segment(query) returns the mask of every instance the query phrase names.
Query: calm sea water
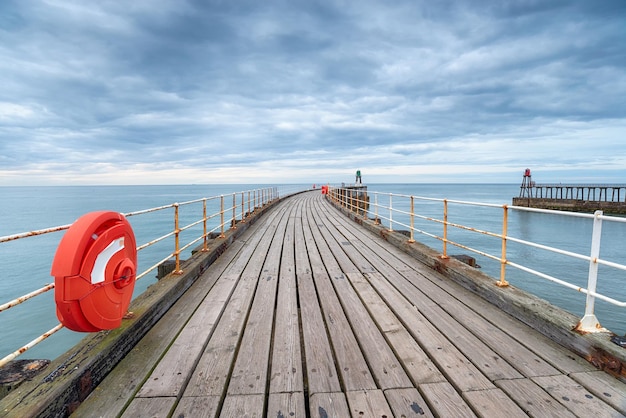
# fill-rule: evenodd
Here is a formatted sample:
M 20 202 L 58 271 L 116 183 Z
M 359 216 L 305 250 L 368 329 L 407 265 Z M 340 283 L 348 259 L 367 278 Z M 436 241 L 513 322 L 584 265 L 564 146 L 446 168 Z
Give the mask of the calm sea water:
M 71 223 L 83 214 L 97 210 L 110 210 L 125 213 L 213 196 L 269 186 L 259 185 L 178 185 L 164 186 L 0 187 L 0 236 L 8 235 Z M 49 272 L 56 248 L 62 236 L 61 232 L 0 244 L 0 304 L 54 281 Z M 512 211 L 509 216 L 508 232 L 510 236 L 589 255 L 591 240 L 592 220 L 561 216 Z M 53 293 L 49 292 L 16 308 L 0 313 L 0 358 L 55 326 L 58 322 L 55 314 Z M 519 185 L 511 184 L 368 184 L 372 202 L 376 199 L 372 191 L 457 200 L 510 205 L 511 198 L 519 194 Z M 585 287 L 589 263 L 509 242 L 507 256 L 512 261 Z M 506 278 L 514 285 L 529 291 L 580 316 L 584 311 L 585 295 L 509 267 Z M 497 233 L 502 231 L 502 209 L 450 204 L 448 220 Z M 168 210 L 129 218 L 139 245 L 173 230 L 173 210 Z M 623 245 L 626 235 L 626 224 L 605 222 L 603 228 L 601 258 L 626 265 L 626 250 Z M 55 358 L 80 340 L 85 335 L 64 329 L 22 356 L 26 358 Z M 448 238 L 499 256 L 502 243 L 497 239 L 460 230 L 450 230 Z M 601 266 L 598 290 L 619 300 L 626 300 L 623 272 Z M 596 313 L 602 325 L 619 334 L 626 333 L 626 311 L 597 300 Z M 148 248 L 139 253 L 139 272 L 143 271 L 172 251 L 171 241 Z M 499 277 L 500 263 L 449 245 L 448 252 L 452 254 L 469 254 L 475 257 L 484 272 L 494 277 Z M 416 199 L 414 207 L 417 213 L 442 219 L 443 203 Z M 202 211 L 200 204 L 181 209 L 181 225 L 186 225 L 200 218 Z M 432 234 L 441 235 L 442 225 L 417 219 L 414 227 Z M 443 246 L 440 241 L 425 235 L 416 235 L 416 239 L 440 251 Z M 156 281 L 153 273 L 137 282 L 135 296 Z M 200 234 L 200 225 L 186 232 L 181 239 L 183 243 Z M 408 199 L 394 198 L 394 208 L 408 210 Z M 306 187 L 304 185 L 278 186 L 281 193 Z M 213 213 L 220 203 L 218 199 L 207 202 L 209 213 Z M 408 218 L 394 213 L 393 220 L 408 224 Z M 377 203 L 389 206 L 389 198 L 385 196 Z M 220 219 L 212 219 L 209 228 L 217 226 Z M 390 217 L 382 208 L 379 216 Z M 232 206 L 232 200 L 226 200 L 226 207 Z M 393 229 L 404 229 L 396 224 Z

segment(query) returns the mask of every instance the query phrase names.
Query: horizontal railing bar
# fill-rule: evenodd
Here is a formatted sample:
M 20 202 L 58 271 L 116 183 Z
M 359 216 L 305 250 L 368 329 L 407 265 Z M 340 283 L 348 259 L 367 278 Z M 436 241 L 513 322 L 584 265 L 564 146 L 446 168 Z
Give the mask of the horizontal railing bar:
M 10 354 L 1 359 L 0 360 L 0 367 L 1 367 L 25 352 L 36 345 L 49 337 L 60 330 L 65 327 L 60 323 L 59 324 L 47 332 L 43 334 L 26 345 L 22 347 Z
M 25 295 L 8 302 L 0 306 L 0 312 L 8 309 L 18 305 L 22 303 L 31 298 L 49 291 L 55 287 L 54 282 L 43 287 Z
M 63 230 L 67 230 L 72 224 L 66 224 L 68 225 L 63 225 L 55 227 L 27 232 L 20 233 L 6 236 L 0 237 L 0 243 L 5 242 L 41 235 L 49 233 L 58 232 Z

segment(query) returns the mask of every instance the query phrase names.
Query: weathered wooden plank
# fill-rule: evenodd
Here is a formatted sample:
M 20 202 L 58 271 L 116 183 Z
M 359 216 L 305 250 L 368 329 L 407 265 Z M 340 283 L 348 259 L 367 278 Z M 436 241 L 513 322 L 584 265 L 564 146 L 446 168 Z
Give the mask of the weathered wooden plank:
M 451 339 L 459 349 L 467 354 L 472 353 L 473 360 L 478 367 L 493 380 L 517 378 L 521 377 L 520 373 L 527 377 L 557 374 L 557 370 L 535 353 L 511 338 L 508 334 L 470 309 L 465 305 L 458 303 L 452 303 L 449 295 L 417 273 L 405 273 L 405 277 L 413 286 L 396 282 L 401 292 L 414 301 L 422 299 L 427 293 L 437 304 L 420 307 L 421 312 L 439 329 Z
M 254 242 L 249 244 L 254 246 L 254 251 L 251 255 L 246 265 L 241 278 L 227 305 L 209 342 L 193 373 L 184 393 L 184 396 L 221 396 L 228 382 L 236 349 L 239 344 L 244 324 L 250 308 L 254 293 L 271 240 L 278 225 L 275 216 L 269 223 L 263 234 L 256 236 Z
M 335 363 L 321 313 L 313 280 L 311 273 L 303 273 L 298 278 L 299 299 L 302 323 L 301 325 L 304 351 L 306 362 L 306 372 L 309 394 L 324 392 L 337 392 L 341 390 Z
M 80 406 L 74 413 L 74 417 L 90 416 L 93 411 L 98 411 L 102 418 L 114 417 L 123 409 L 148 377 L 147 372 L 151 370 L 168 347 L 168 342 L 173 340 L 197 307 L 211 290 L 219 275 L 224 271 L 226 267 L 239 253 L 243 245 L 241 241 L 235 241 L 223 255 L 215 261 L 192 286 L 152 328 L 141 340 Z
M 371 417 L 392 417 L 393 414 L 386 400 L 382 390 L 369 390 L 365 391 L 350 391 L 346 393 L 351 415 L 352 418 Z
M 430 268 L 417 262 L 409 255 L 394 246 L 384 246 L 389 255 L 388 261 L 398 272 L 416 271 L 425 278 L 445 290 L 452 298 L 448 299 L 450 304 L 464 304 L 500 329 L 504 330 L 520 344 L 527 347 L 532 351 L 541 355 L 543 359 L 563 372 L 567 373 L 596 370 L 588 362 L 524 323 L 514 318 L 491 303 L 485 303 L 484 299 L 472 292 L 468 292 L 460 285 L 444 278 Z M 377 240 L 372 240 L 372 234 L 362 229 L 350 228 L 357 238 L 371 249 L 378 254 L 382 247 Z M 345 220 L 342 224 L 345 225 L 351 221 Z M 446 301 L 440 305 L 445 309 Z M 431 295 L 430 290 L 423 293 Z M 458 299 L 456 295 L 464 295 Z M 537 375 L 542 375 L 540 371 Z
M 306 372 L 309 394 L 321 392 L 337 392 L 341 390 L 331 347 L 318 301 L 318 297 L 313 280 L 307 252 L 302 220 L 302 212 L 301 208 L 297 212 L 299 216 L 295 225 L 295 252 L 298 293 L 298 300 L 300 308 L 301 329 L 306 368 Z
M 342 237 L 333 237 L 329 228 L 323 228 L 312 231 L 319 250 L 322 255 L 328 273 L 333 278 L 332 283 L 343 307 L 347 317 L 358 340 L 379 388 L 386 389 L 404 387 L 409 387 L 411 383 L 394 353 L 389 346 L 367 310 L 351 285 L 351 280 L 357 280 L 361 275 L 358 269 L 350 260 L 336 240 Z M 318 219 L 315 213 L 313 219 Z
M 417 308 L 409 302 L 393 287 L 388 285 L 386 281 L 380 279 L 376 280 L 372 279 L 370 282 L 418 343 L 429 356 L 431 360 L 446 377 L 462 390 L 482 390 L 494 387 L 492 383 L 482 374 L 470 360 L 465 356 L 419 312 Z
M 494 382 L 529 415 L 532 417 L 544 418 L 545 417 L 563 418 L 574 417 L 575 415 L 563 407 L 550 395 L 530 379 L 523 379 L 503 380 Z
M 599 398 L 590 393 L 587 389 L 569 377 L 564 375 L 555 376 L 533 377 L 532 380 L 540 386 L 561 404 L 578 416 L 595 417 L 614 417 L 623 415 Z
M 228 387 L 228 395 L 265 393 L 266 388 L 270 354 L 270 346 L 272 334 L 272 325 L 274 320 L 275 304 L 280 266 L 280 260 L 288 217 L 286 212 L 281 218 L 273 237 L 264 262 L 261 276 L 259 277 L 249 316 L 246 323 L 239 349 Z
M 199 418 L 217 418 L 221 398 L 217 396 L 203 396 L 201 397 L 183 397 L 179 402 L 172 416 L 178 418 L 188 417 Z
M 402 323 L 394 314 L 376 291 L 372 287 L 369 282 L 362 280 L 354 283 L 354 286 L 365 305 L 371 313 L 378 326 L 403 366 L 415 386 L 424 383 L 442 382 L 446 380 L 443 375 L 407 330 Z
M 353 240 L 353 245 L 344 247 L 346 252 L 355 263 L 360 265 L 363 275 L 371 280 L 378 281 L 380 286 L 388 277 L 390 282 L 422 312 L 427 319 L 431 321 L 457 348 L 467 356 L 472 356 L 472 361 L 489 377 L 493 379 L 522 377 L 517 371 L 505 362 L 474 335 L 461 326 L 457 321 L 444 312 L 424 294 L 410 284 L 391 266 L 385 262 L 385 249 L 381 247 L 376 253 L 370 250 L 349 231 L 343 225 L 337 225 L 345 238 Z M 381 268 L 386 276 L 382 275 L 375 270 Z M 375 260 L 376 268 L 369 262 Z M 330 216 L 327 211 L 322 211 L 325 215 Z M 372 305 L 368 305 L 371 312 Z
M 316 287 L 335 357 L 344 386 L 348 390 L 376 389 L 376 385 L 341 305 L 330 282 L 330 278 L 322 261 L 322 257 L 316 245 L 308 245 L 309 257 Z M 303 229 L 306 241 L 314 244 L 313 231 L 317 229 L 311 216 L 309 208 L 307 208 L 307 216 L 303 218 Z
M 375 245 L 363 235 L 359 240 L 345 224 L 338 225 L 345 237 L 353 240 L 354 246 L 345 249 L 353 259 L 362 259 L 371 261 L 382 274 L 386 278 L 423 313 L 422 314 L 445 335 L 467 356 L 471 356 L 474 363 L 486 375 L 493 380 L 507 378 L 518 378 L 522 377 L 511 364 L 529 376 L 556 374 L 555 369 L 532 352 L 519 344 L 512 344 L 508 335 L 455 299 L 418 273 L 410 269 L 399 260 L 394 261 L 393 266 L 387 261 L 394 258 L 383 246 L 378 246 L 375 251 L 365 244 Z M 367 272 L 375 269 L 365 261 L 361 261 L 366 276 L 373 277 Z M 440 308 L 451 299 L 455 300 L 455 304 L 448 304 L 448 312 Z
M 476 417 L 475 414 L 462 398 L 448 382 L 441 383 L 432 383 L 420 385 L 419 390 L 430 407 L 431 411 L 437 416 L 446 417 L 469 417 L 467 418 Z
M 500 389 L 489 389 L 489 390 L 465 392 L 461 395 L 478 415 L 483 418 L 499 418 L 503 417 L 512 418 L 526 418 L 527 414 Z
M 309 413 L 311 418 L 345 418 L 350 417 L 350 412 L 345 394 L 341 392 L 335 392 L 333 393 L 317 393 L 310 396 L 309 405 Z
M 435 418 L 425 401 L 416 388 L 407 388 L 405 389 L 394 389 L 386 390 L 384 393 L 390 407 L 395 417 L 414 418 Z
M 176 397 L 166 397 L 164 398 L 137 398 L 133 399 L 129 406 L 122 415 L 122 418 L 164 418 L 168 417 L 176 402 Z
M 198 360 L 219 318 L 237 283 L 237 278 L 228 278 L 222 277 L 214 287 L 205 300 L 199 307 L 159 363 L 136 396 L 140 397 L 177 396 L 181 392 Z
M 270 393 L 268 401 L 268 407 L 266 416 L 269 418 L 302 418 L 306 417 L 304 396 L 303 392 L 296 392 L 292 393 Z
M 303 376 L 299 324 L 297 289 L 295 267 L 294 241 L 295 225 L 294 218 L 290 215 L 284 237 L 281 260 L 276 308 L 274 332 L 272 343 L 272 356 L 270 376 L 270 393 L 303 392 Z
M 602 371 L 592 371 L 594 372 L 574 373 L 569 376 L 582 385 L 593 394 L 619 411 L 623 414 L 626 414 L 626 384 L 618 380 L 612 376 Z
M 251 395 L 230 395 L 225 398 L 223 406 L 219 416 L 223 418 L 230 418 L 234 417 L 241 418 L 260 418 L 264 416 L 264 403 L 265 397 L 261 394 L 255 394 Z

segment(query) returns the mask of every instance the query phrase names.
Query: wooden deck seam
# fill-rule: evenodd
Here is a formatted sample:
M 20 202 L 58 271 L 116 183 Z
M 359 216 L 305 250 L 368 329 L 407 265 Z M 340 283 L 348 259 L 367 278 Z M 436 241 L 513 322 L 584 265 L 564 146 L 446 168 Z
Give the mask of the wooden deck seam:
M 231 366 L 228 372 L 222 392 L 223 403 L 230 397 L 237 396 L 255 395 L 257 393 L 250 393 L 235 391 L 236 387 L 233 387 L 234 381 L 234 372 L 242 358 L 240 355 L 243 345 L 244 340 L 250 337 L 251 327 L 249 330 L 248 326 L 252 313 L 255 308 L 256 295 L 259 290 L 259 286 L 263 279 L 262 277 L 267 270 L 266 265 L 270 252 L 280 234 L 281 226 L 286 224 L 286 217 L 287 205 L 283 204 L 280 208 L 276 208 L 277 213 L 274 219 L 277 223 L 272 229 L 272 233 L 271 237 L 266 237 L 265 241 L 269 241 L 266 249 L 262 252 L 265 254 L 262 262 L 254 280 L 255 284 L 251 292 L 251 299 L 245 317 L 242 321 L 242 327 L 239 332 L 240 334 L 232 358 Z M 268 359 L 265 363 L 265 369 L 266 379 L 264 379 L 266 386 L 268 383 L 267 379 L 269 372 L 269 347 L 268 350 Z M 271 327 L 273 327 L 273 320 L 275 308 L 275 302 L 272 305 L 272 314 Z M 277 288 L 277 285 L 273 292 L 275 301 Z M 275 276 L 274 281 L 279 279 Z M 249 357 L 244 359 L 249 361 Z
M 359 304 L 351 305 L 352 309 L 347 308 L 351 298 L 357 298 L 366 313 L 365 318 L 372 323 L 378 332 L 367 334 L 357 331 L 361 335 L 357 340 L 373 373 L 374 377 L 378 379 L 377 385 L 380 389 L 401 388 L 407 388 L 411 384 L 407 371 L 388 341 L 377 323 L 371 315 L 367 313 L 368 310 L 353 283 L 352 278 L 354 274 L 360 274 L 359 269 L 347 255 L 336 238 L 327 227 L 319 231 L 335 257 L 343 255 L 342 261 L 335 260 L 336 265 L 343 273 L 346 277 L 346 285 L 343 292 L 338 288 L 340 281 L 333 282 L 333 285 L 343 306 L 344 310 L 349 311 L 359 307 Z M 383 377 L 376 373 L 377 368 L 371 365 L 374 359 L 365 341 L 360 339 L 367 338 L 369 343 L 373 343 L 377 337 L 383 339 L 378 343 L 386 342 L 382 346 L 383 350 L 388 349 L 388 365 L 391 369 L 398 367 L 403 370 L 403 374 L 399 374 L 396 378 L 397 382 L 390 381 L 386 383 L 380 380 Z M 385 375 L 394 371 L 383 368 L 382 371 Z M 348 314 L 348 319 L 352 324 L 355 318 Z M 349 269 L 353 269 L 351 273 L 346 270 L 346 262 L 350 265 Z M 319 211 L 314 213 L 319 216 Z M 378 354 L 381 354 L 379 345 L 379 350 Z M 386 386 L 390 384 L 394 386 Z
M 312 247 L 315 243 L 312 238 L 310 227 L 304 206 L 302 204 L 301 215 L 295 229 L 302 233 L 302 239 L 296 240 L 296 277 L 298 289 L 298 301 L 300 308 L 300 317 L 302 325 L 301 331 L 303 347 L 303 363 L 306 367 L 305 384 L 309 392 L 309 398 L 317 393 L 323 393 L 322 388 L 328 391 L 325 393 L 334 393 L 345 387 L 341 374 L 337 367 L 339 363 L 333 344 L 320 297 L 320 292 L 315 281 L 311 257 L 319 253 L 317 247 Z M 314 341 L 307 341 L 311 333 L 305 331 L 311 328 L 313 332 L 321 326 L 321 333 L 318 337 L 317 345 L 313 346 Z M 307 287 L 313 292 L 314 302 L 301 298 Z M 306 254 L 306 257 L 300 257 L 300 263 L 298 259 L 299 250 Z M 308 315 L 305 320 L 302 310 L 306 310 Z M 329 371 L 325 372 L 320 366 L 327 366 Z M 309 345 L 319 350 L 308 349 Z
M 375 386 L 360 380 L 353 382 L 354 378 L 347 370 L 341 368 L 346 362 L 344 358 L 346 355 L 346 345 L 356 338 L 351 327 L 345 335 L 341 333 L 337 334 L 332 333 L 335 328 L 330 310 L 334 310 L 332 304 L 336 301 L 340 308 L 337 314 L 345 316 L 342 308 L 335 293 L 331 291 L 332 299 L 324 300 L 321 295 L 332 289 L 331 277 L 325 266 L 319 246 L 319 241 L 315 237 L 315 226 L 319 227 L 314 221 L 309 207 L 307 205 L 306 212 L 306 216 L 303 216 L 303 223 L 305 223 L 304 231 L 311 267 L 313 280 L 318 297 L 319 305 L 328 339 L 336 366 L 337 374 L 342 391 L 345 392 L 352 389 L 361 389 L 374 388 Z M 358 357 L 358 361 L 364 360 L 361 350 L 352 354 Z M 368 372 L 369 378 L 374 385 L 372 374 Z M 314 248 L 309 246 L 310 243 L 315 243 Z M 361 379 L 365 378 L 366 375 L 364 371 Z M 347 320 L 344 322 L 349 325 Z M 316 264 L 315 268 L 312 264 Z

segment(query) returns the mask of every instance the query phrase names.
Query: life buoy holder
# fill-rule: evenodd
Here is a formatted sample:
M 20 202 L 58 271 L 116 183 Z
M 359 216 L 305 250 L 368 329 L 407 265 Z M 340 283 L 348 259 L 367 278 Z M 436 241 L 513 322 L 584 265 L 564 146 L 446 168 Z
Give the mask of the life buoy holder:
M 69 329 L 81 332 L 92 332 L 117 328 L 129 307 L 136 278 L 137 261 L 136 240 L 130 224 L 122 214 L 109 211 L 99 211 L 85 214 L 72 224 L 59 243 L 52 265 L 51 272 L 55 279 L 55 299 L 57 316 L 63 325 Z

